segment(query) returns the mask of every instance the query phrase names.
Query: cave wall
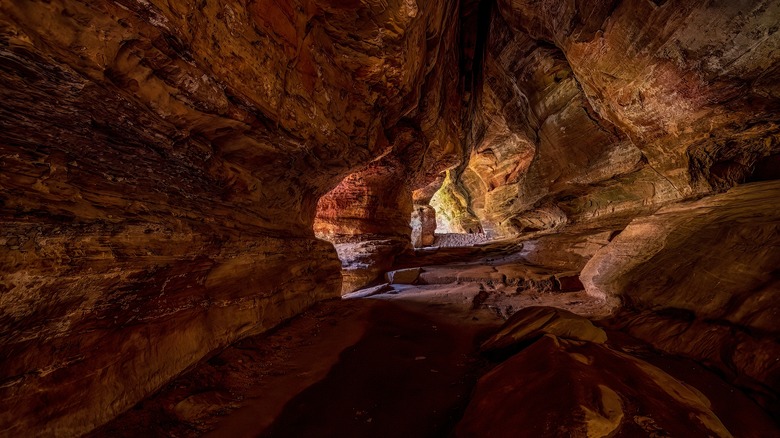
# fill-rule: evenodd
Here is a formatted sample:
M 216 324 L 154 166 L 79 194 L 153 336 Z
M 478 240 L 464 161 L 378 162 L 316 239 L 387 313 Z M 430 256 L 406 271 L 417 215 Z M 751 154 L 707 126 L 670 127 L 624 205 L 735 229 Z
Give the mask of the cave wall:
M 455 210 L 472 212 L 491 235 L 502 236 L 555 228 L 563 224 L 602 220 L 607 216 L 630 217 L 651 212 L 663 204 L 728 189 L 736 183 L 762 179 L 756 175 L 777 154 L 778 144 L 778 8 L 777 2 L 757 1 L 737 4 L 730 2 L 572 1 L 497 1 L 485 50 L 484 79 L 471 128 L 476 142 L 467 166 L 460 168 L 449 190 L 463 195 L 448 198 Z
M 538 240 L 556 242 L 551 249 L 528 244 L 522 253 L 527 261 L 566 257 L 560 243 L 571 230 L 604 237 L 601 248 L 584 258 L 581 278 L 588 291 L 619 311 L 609 323 L 666 351 L 692 357 L 719 370 L 767 406 L 777 404 L 778 378 L 776 237 L 779 192 L 770 180 L 777 180 L 780 111 L 780 5 L 770 1 L 723 2 L 582 1 L 549 1 L 499 0 L 491 16 L 489 35 L 485 44 L 484 71 L 469 128 L 475 144 L 465 165 L 452 170 L 432 202 L 451 227 L 463 232 L 463 224 L 479 223 L 491 237 L 516 236 L 538 231 L 559 233 Z
M 106 1 L 53 0 L 0 3 L 0 163 L 0 333 L 0 429 L 9 434 L 23 431 L 40 435 L 72 435 L 88 431 L 129 407 L 208 354 L 245 335 L 265 330 L 321 299 L 340 295 L 340 264 L 332 245 L 315 238 L 312 229 L 317 201 L 348 174 L 389 152 L 384 132 L 416 110 L 421 128 L 435 133 L 449 129 L 436 118 L 447 99 L 442 90 L 458 52 L 439 50 L 456 16 L 457 2 L 229 1 Z M 446 142 L 433 155 L 460 146 Z
M 580 278 L 589 293 L 616 302 L 621 308 L 608 323 L 665 351 L 690 357 L 715 368 L 750 392 L 759 402 L 775 411 L 780 407 L 777 396 L 780 392 L 780 325 L 776 322 L 780 311 L 780 213 L 780 181 L 769 181 L 740 185 L 725 192 L 694 201 L 683 202 L 664 207 L 651 215 L 635 219 L 609 244 L 597 251 L 584 267 Z
M 615 325 L 664 349 L 702 359 L 749 382 L 756 392 L 777 391 L 776 332 L 771 323 L 777 310 L 775 185 L 758 181 L 776 179 L 780 137 L 780 3 L 769 1 L 454 1 L 231 0 L 222 2 L 147 0 L 33 0 L 0 3 L 0 350 L 0 431 L 76 435 L 109 420 L 208 354 L 246 335 L 266 330 L 315 302 L 370 283 L 411 245 L 409 222 L 413 208 L 434 205 L 453 231 L 479 231 L 497 237 L 590 224 L 604 225 L 587 257 L 573 249 L 589 291 L 626 307 Z M 714 270 L 745 277 L 744 284 L 723 283 L 725 274 L 707 275 Z M 544 254 L 564 259 L 552 238 Z M 615 239 L 614 231 L 639 216 Z
M 348 293 L 370 284 L 391 268 L 395 255 L 411 249 L 409 220 L 412 210 L 411 188 L 406 178 L 406 168 L 394 155 L 372 163 L 358 172 L 349 175 L 335 188 L 320 199 L 318 206 L 314 229 L 317 236 L 334 244 L 342 264 L 342 294 Z
M 780 63 L 779 5 L 775 2 L 525 1 L 498 1 L 487 44 L 484 81 L 472 128 L 477 141 L 468 162 L 449 182 L 455 209 L 472 212 L 493 236 L 590 227 L 611 237 L 584 267 L 581 278 L 590 293 L 621 309 L 609 323 L 666 351 L 692 357 L 717 369 L 744 388 L 766 406 L 776 406 L 778 390 L 776 300 L 778 289 L 776 268 L 777 188 L 767 180 L 777 179 L 776 171 L 768 171 L 777 158 Z M 534 248 L 528 248 L 526 257 L 535 258 Z
M 425 67 L 415 105 L 409 107 L 402 118 L 379 134 L 377 142 L 384 145 L 382 156 L 344 178 L 336 187 L 321 198 L 318 205 L 314 227 L 317 236 L 334 244 L 342 262 L 344 281 L 341 292 L 348 293 L 379 280 L 391 266 L 396 256 L 413 248 L 411 221 L 413 212 L 426 207 L 428 201 L 441 183 L 441 172 L 461 163 L 468 149 L 463 138 L 463 87 L 460 66 L 462 55 L 458 42 L 461 35 L 460 8 L 456 1 L 441 10 L 439 26 L 427 36 L 425 49 L 420 54 Z
M 641 152 L 616 128 L 594 113 L 560 50 L 551 45 L 537 42 L 521 32 L 514 32 L 499 14 L 495 12 L 488 41 L 483 89 L 473 128 L 479 139 L 466 166 L 451 180 L 443 195 L 449 195 L 443 203 L 458 211 L 468 210 L 481 221 L 481 225 L 490 235 L 499 236 L 556 228 L 569 222 L 629 211 L 635 214 L 653 201 L 653 191 L 663 193 L 664 187 L 653 174 L 637 173 L 645 166 Z M 625 193 L 626 174 L 646 185 L 635 193 Z
M 334 244 L 341 260 L 343 278 L 342 293 L 348 293 L 377 281 L 391 267 L 396 256 L 422 244 L 422 222 L 419 216 L 419 211 L 433 210 L 427 204 L 424 193 L 440 181 L 438 174 L 444 169 L 462 160 L 463 150 L 452 134 L 459 131 L 444 132 L 444 137 L 430 140 L 420 128 L 403 123 L 388 131 L 390 150 L 387 154 L 356 172 L 349 175 L 336 187 L 321 198 L 318 204 L 314 226 L 315 235 Z M 458 109 L 455 105 L 441 108 L 443 117 Z M 435 225 L 435 220 L 427 220 L 428 225 Z M 413 222 L 418 228 L 413 229 Z M 433 236 L 430 229 L 431 242 Z
M 657 2 L 641 0 L 625 1 L 568 2 L 511 0 L 498 2 L 506 19 L 536 39 L 551 42 L 561 49 L 595 111 L 626 134 L 645 156 L 650 166 L 665 177 L 684 196 L 724 189 L 748 179 L 757 161 L 778 151 L 778 58 L 780 5 L 772 1 L 727 2 L 723 1 Z

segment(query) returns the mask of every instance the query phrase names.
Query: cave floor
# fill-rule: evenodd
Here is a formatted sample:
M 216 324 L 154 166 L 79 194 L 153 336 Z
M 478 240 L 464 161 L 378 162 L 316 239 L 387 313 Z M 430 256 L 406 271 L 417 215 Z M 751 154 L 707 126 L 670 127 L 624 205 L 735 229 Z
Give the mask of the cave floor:
M 453 427 L 463 410 L 476 380 L 488 364 L 476 354 L 477 342 L 503 322 L 494 311 L 434 302 L 402 299 L 412 291 L 359 300 L 335 300 L 321 303 L 270 332 L 242 340 L 170 383 L 155 395 L 95 432 L 91 436 L 221 436 L 239 437 L 270 436 L 289 437 L 360 436 L 443 436 Z
M 93 432 L 92 436 L 200 436 L 229 437 L 420 436 L 442 436 L 448 434 L 462 414 L 477 378 L 491 365 L 477 353 L 479 342 L 503 324 L 508 303 L 518 308 L 533 305 L 564 307 L 592 317 L 599 312 L 598 303 L 588 300 L 584 292 L 546 293 L 530 290 L 518 295 L 515 286 L 504 289 L 486 277 L 460 283 L 421 285 L 393 285 L 389 291 L 366 299 L 335 300 L 319 303 L 304 313 L 269 332 L 242 340 L 200 364 L 107 425 Z M 443 265 L 443 272 L 432 267 L 426 271 L 443 279 L 454 265 Z
M 243 339 L 203 361 L 130 410 L 90 435 L 96 437 L 164 436 L 169 437 L 449 437 L 463 415 L 479 378 L 498 365 L 478 352 L 480 343 L 497 330 L 511 313 L 529 306 L 559 307 L 596 321 L 611 314 L 605 303 L 586 294 L 577 276 L 582 266 L 582 256 L 604 245 L 615 233 L 613 229 L 579 231 L 532 240 L 494 242 L 476 247 L 425 249 L 398 263 L 398 268 L 422 267 L 415 284 L 388 284 L 369 297 L 324 301 L 268 332 Z M 719 418 L 732 431 L 740 431 L 739 436 L 776 436 L 777 425 L 746 396 L 700 365 L 690 361 L 663 355 L 625 334 L 608 330 L 609 346 L 654 365 L 705 394 Z M 561 248 L 574 248 L 568 255 Z
M 204 361 L 110 423 L 93 432 L 91 436 L 132 437 L 138 436 L 283 437 L 448 437 L 463 414 L 478 379 L 496 365 L 477 352 L 480 342 L 502 325 L 509 311 L 530 306 L 561 307 L 595 320 L 607 316 L 601 302 L 587 296 L 584 291 L 558 292 L 495 281 L 509 265 L 520 269 L 512 258 L 502 263 L 486 263 L 484 259 L 459 263 L 425 267 L 426 279 L 443 284 L 393 285 L 384 292 L 367 298 L 335 300 L 319 303 L 295 318 L 264 334 L 248 337 Z M 691 361 L 664 356 L 622 333 L 609 332 L 610 345 L 658 366 L 676 378 L 696 386 L 712 401 L 713 409 L 730 430 L 746 432 L 741 436 L 772 436 L 747 433 L 750 428 L 777 430 L 770 419 L 743 395 L 710 372 Z M 471 273 L 460 278 L 450 278 L 453 271 Z M 534 272 L 539 273 L 539 266 L 525 266 Z

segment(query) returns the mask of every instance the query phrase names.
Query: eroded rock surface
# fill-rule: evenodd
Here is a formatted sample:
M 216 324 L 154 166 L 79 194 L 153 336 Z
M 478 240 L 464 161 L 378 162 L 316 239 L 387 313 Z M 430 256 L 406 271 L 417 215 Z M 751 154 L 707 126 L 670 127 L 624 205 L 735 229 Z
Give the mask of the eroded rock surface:
M 316 239 L 312 230 L 318 199 L 347 176 L 390 152 L 407 131 L 392 129 L 403 119 L 425 135 L 398 151 L 422 150 L 402 166 L 424 163 L 432 174 L 458 156 L 457 116 L 439 121 L 446 108 L 457 112 L 458 90 L 457 2 L 232 1 L 228 2 L 162 1 L 4 1 L 0 6 L 0 167 L 0 348 L 0 428 L 4 434 L 78 435 L 114 417 L 206 355 L 250 333 L 266 330 L 322 299 L 340 295 L 339 263 L 332 245 Z M 434 177 L 418 171 L 420 180 Z
M 456 216 L 451 222 L 479 220 L 489 234 L 502 235 L 557 228 L 570 222 L 601 220 L 608 216 L 645 214 L 666 203 L 727 188 L 741 182 L 772 178 L 766 169 L 776 158 L 779 145 L 778 88 L 779 5 L 768 0 L 746 4 L 694 2 L 605 1 L 541 2 L 501 0 L 492 13 L 484 54 L 484 71 L 474 115 L 474 148 L 469 160 L 445 181 L 445 191 L 434 200 L 453 213 L 440 212 L 441 217 Z
M 661 174 L 683 195 L 727 187 L 747 179 L 755 164 L 763 158 L 778 152 L 777 76 L 778 48 L 780 40 L 777 23 L 780 5 L 772 1 L 757 1 L 746 4 L 696 1 L 685 3 L 634 0 L 617 3 L 609 1 L 560 3 L 546 0 L 541 2 L 521 1 L 498 1 L 504 18 L 536 39 L 551 42 L 563 53 L 595 112 L 625 133 L 646 158 L 649 166 Z
M 412 245 L 416 248 L 427 246 L 434 244 L 435 238 L 436 224 L 435 209 L 428 205 L 415 204 L 412 212 L 410 225 L 412 229 L 411 234 Z
M 731 433 L 711 410 L 709 400 L 701 393 L 685 385 L 653 365 L 600 344 L 561 339 L 551 335 L 546 335 L 526 349 L 507 360 L 480 379 L 475 394 L 456 431 L 458 437 L 509 437 L 521 434 L 556 437 L 706 436 L 731 437 Z
M 604 343 L 607 339 L 606 333 L 601 329 L 593 325 L 588 319 L 562 309 L 547 307 L 534 307 L 523 308 L 512 315 L 498 332 L 481 344 L 482 351 L 491 352 L 504 352 L 514 348 L 518 349 L 525 343 L 531 343 L 546 334 L 550 334 L 560 338 L 598 343 Z
M 455 0 L 437 1 L 237 0 L 214 2 L 187 0 L 34 0 L 0 2 L 0 434 L 79 435 L 109 420 L 214 351 L 278 324 L 314 303 L 381 282 L 386 271 L 420 267 L 416 300 L 443 294 L 444 284 L 460 283 L 447 299 L 503 317 L 544 298 L 564 309 L 587 305 L 590 317 L 615 313 L 609 324 L 669 352 L 689 356 L 717 369 L 774 412 L 778 412 L 778 221 L 780 134 L 780 2 L 766 0 L 738 2 Z M 724 435 L 702 405 L 683 396 L 699 420 L 685 430 L 663 411 L 652 422 L 640 413 L 617 420 L 614 392 L 624 413 L 639 406 L 622 402 L 632 389 L 607 384 L 607 393 L 593 380 L 572 430 L 656 433 L 658 429 Z M 207 405 L 227 400 L 218 390 L 178 401 L 179 418 L 215 415 Z M 458 244 L 501 238 L 516 239 L 469 248 L 413 250 L 434 243 L 433 224 Z M 571 340 L 540 352 L 579 371 Z M 658 376 L 635 364 L 626 373 L 651 381 Z M 653 390 L 652 404 L 682 401 Z M 602 347 L 585 347 L 589 354 L 610 356 Z
M 775 394 L 779 391 L 780 349 L 777 339 L 780 329 L 777 318 L 780 313 L 780 300 L 777 268 L 780 264 L 780 219 L 780 183 L 775 181 L 742 185 L 723 193 L 694 202 L 682 203 L 663 208 L 653 215 L 636 219 L 608 245 L 597 252 L 584 268 L 581 278 L 590 294 L 622 301 L 624 313 L 615 317 L 614 324 L 664 350 L 687 355 L 714 365 L 733 375 L 744 376 L 746 385 L 760 392 Z
M 349 436 L 447 436 L 460 434 L 467 436 L 676 436 L 732 436 L 760 438 L 777 436 L 778 425 L 755 404 L 719 376 L 694 362 L 661 354 L 648 345 L 621 332 L 610 331 L 605 343 L 605 332 L 580 315 L 590 313 L 587 303 L 572 304 L 569 308 L 578 315 L 547 306 L 564 306 L 559 293 L 537 295 L 542 304 L 527 303 L 501 328 L 501 318 L 484 305 L 472 305 L 477 289 L 473 283 L 442 285 L 386 285 L 384 290 L 370 291 L 371 299 L 334 300 L 321 304 L 273 332 L 244 339 L 168 385 L 165 389 L 92 435 L 133 436 L 153 431 L 178 436 L 319 436 L 338 430 Z M 532 337 L 516 347 L 526 349 L 500 364 L 487 358 L 505 360 L 507 355 L 478 355 L 478 341 L 493 331 L 502 340 L 506 331 L 532 333 Z M 537 330 L 541 326 L 562 335 L 556 338 Z

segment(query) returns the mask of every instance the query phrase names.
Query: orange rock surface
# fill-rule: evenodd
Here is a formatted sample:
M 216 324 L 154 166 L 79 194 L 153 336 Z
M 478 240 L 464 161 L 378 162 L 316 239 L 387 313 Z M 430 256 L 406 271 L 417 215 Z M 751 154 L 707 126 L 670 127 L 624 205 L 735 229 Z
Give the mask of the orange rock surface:
M 780 412 L 778 236 L 780 200 L 780 5 L 777 1 L 433 0 L 29 0 L 0 2 L 0 435 L 78 436 L 106 423 L 207 357 L 241 339 L 267 330 L 318 302 L 381 283 L 387 270 L 452 263 L 420 274 L 420 281 L 479 281 L 498 315 L 512 314 L 500 297 L 518 277 L 532 281 L 535 293 L 585 294 L 612 318 L 603 324 L 718 370 L 772 413 Z M 482 244 L 492 238 L 514 239 L 492 246 L 438 252 L 436 245 Z M 701 430 L 720 435 L 718 424 L 697 404 Z M 542 353 L 571 357 L 567 341 Z M 617 421 L 602 411 L 599 431 Z M 591 385 L 587 394 L 615 398 Z

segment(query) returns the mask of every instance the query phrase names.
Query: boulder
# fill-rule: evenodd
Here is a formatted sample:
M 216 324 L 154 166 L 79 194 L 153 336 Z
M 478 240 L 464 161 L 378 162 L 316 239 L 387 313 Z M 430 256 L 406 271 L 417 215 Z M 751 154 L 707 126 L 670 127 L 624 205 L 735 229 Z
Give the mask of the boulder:
M 551 334 L 561 338 L 599 343 L 603 343 L 608 339 L 604 330 L 595 326 L 588 319 L 565 310 L 551 307 L 536 306 L 523 308 L 512 315 L 495 335 L 483 342 L 481 349 L 485 352 L 502 352 L 515 350 L 547 334 Z
M 384 283 L 379 285 L 371 287 L 358 290 L 347 294 L 342 296 L 342 299 L 348 299 L 365 298 L 385 292 L 392 290 L 392 288 L 389 283 Z
M 391 284 L 415 284 L 418 280 L 422 271 L 422 268 L 410 268 L 406 269 L 402 269 L 393 271 L 386 272 L 386 280 Z
M 455 436 L 460 438 L 541 437 L 625 437 L 648 436 L 657 437 L 680 436 L 732 437 L 730 432 L 710 409 L 710 401 L 699 392 L 690 388 L 655 366 L 631 356 L 613 350 L 603 344 L 563 339 L 548 334 L 498 366 L 479 380 L 473 397 L 455 431 Z

